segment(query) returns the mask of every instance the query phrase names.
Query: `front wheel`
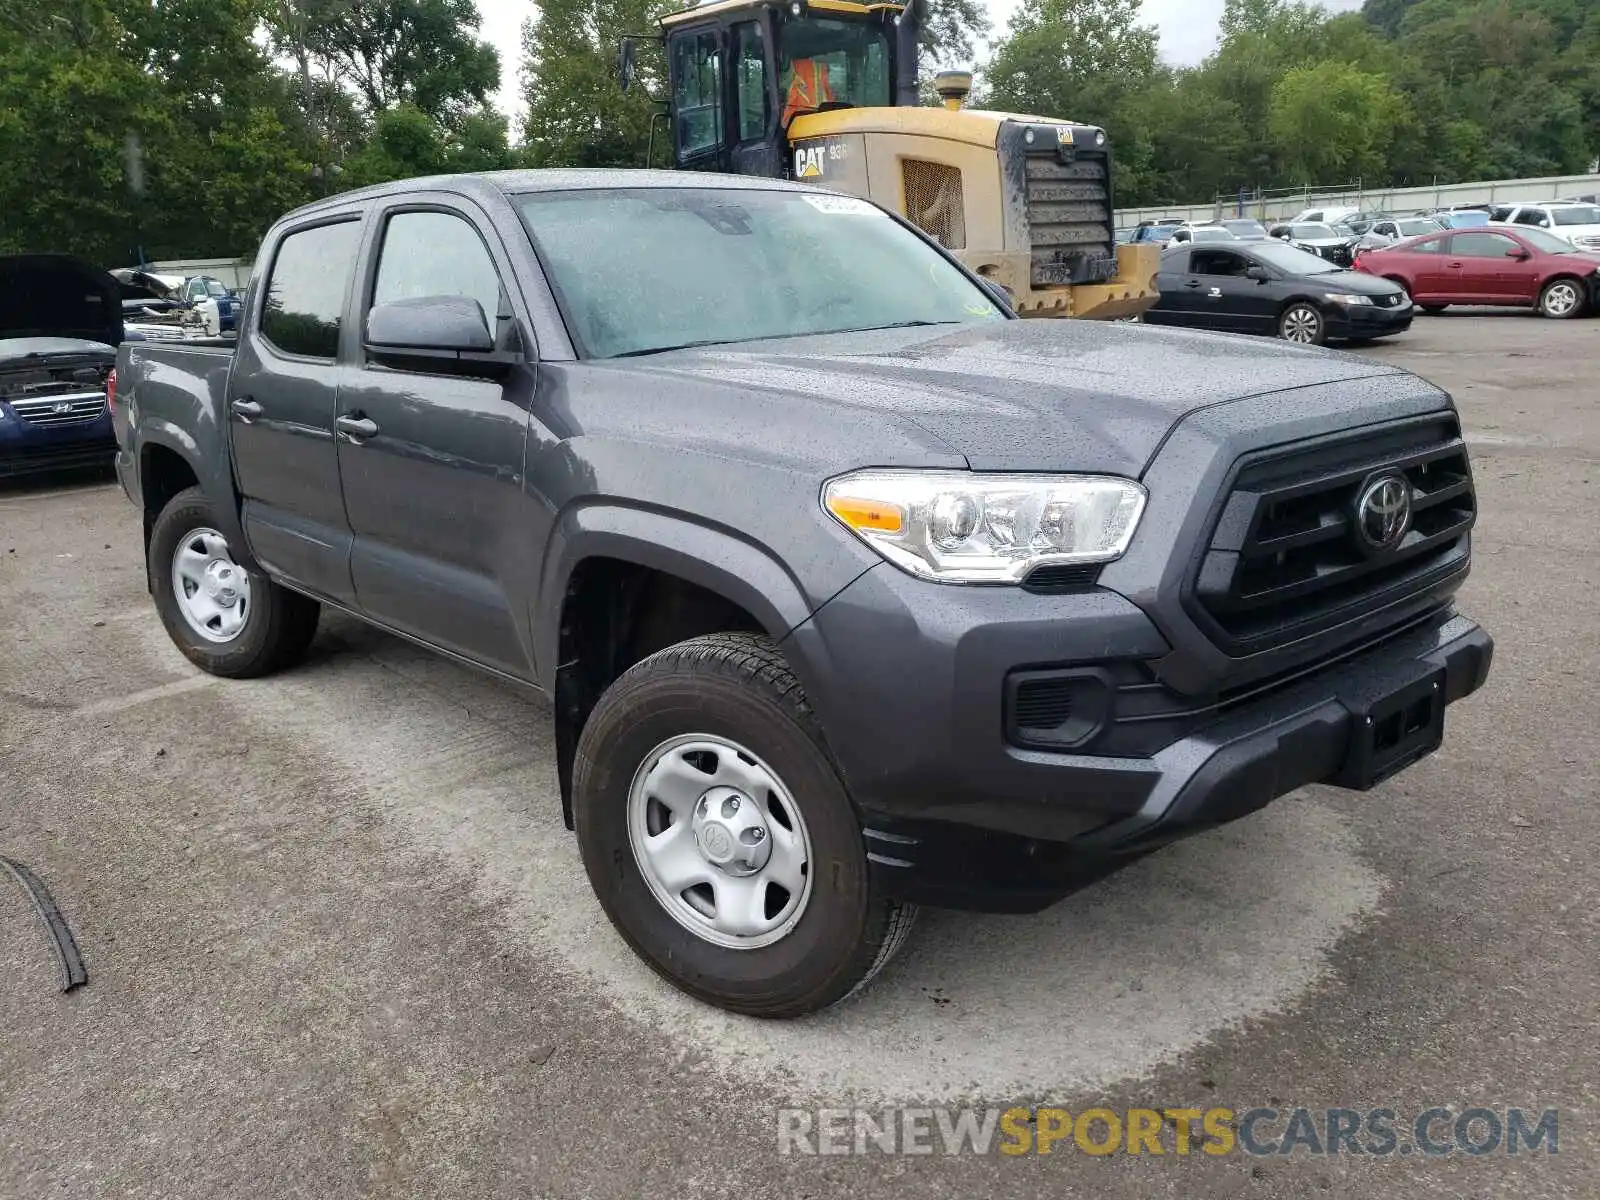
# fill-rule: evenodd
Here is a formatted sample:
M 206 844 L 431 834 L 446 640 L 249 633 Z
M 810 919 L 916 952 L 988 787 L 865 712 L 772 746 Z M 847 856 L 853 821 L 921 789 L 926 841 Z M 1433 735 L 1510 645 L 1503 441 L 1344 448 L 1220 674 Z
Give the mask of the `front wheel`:
M 1437 304 L 1431 305 L 1425 304 L 1420 306 L 1422 312 L 1428 315 L 1437 315 L 1446 311 L 1449 306 Z
M 1542 291 L 1539 300 L 1539 311 L 1546 317 L 1554 319 L 1571 319 L 1580 314 L 1584 306 L 1580 285 L 1576 281 L 1568 279 L 1557 279 L 1548 283 Z
M 888 962 L 906 937 L 916 910 L 880 895 L 869 874 L 860 825 L 799 684 L 777 647 L 763 635 L 713 634 L 670 646 L 629 669 L 604 693 L 586 724 L 577 747 L 573 784 L 575 827 L 588 876 L 607 915 L 630 946 L 656 971 L 688 994 L 731 1011 L 762 1017 L 795 1017 L 820 1010 L 865 986 Z
M 1312 305 L 1306 302 L 1294 302 L 1282 313 L 1279 323 L 1279 335 L 1283 340 L 1302 345 L 1322 345 L 1327 337 L 1322 314 Z
M 190 660 L 210 674 L 243 679 L 266 674 L 291 664 L 305 652 L 314 636 L 321 606 L 240 565 L 218 525 L 209 502 L 199 488 L 191 488 L 172 498 L 153 525 L 148 552 L 149 585 L 160 616 L 172 640 Z

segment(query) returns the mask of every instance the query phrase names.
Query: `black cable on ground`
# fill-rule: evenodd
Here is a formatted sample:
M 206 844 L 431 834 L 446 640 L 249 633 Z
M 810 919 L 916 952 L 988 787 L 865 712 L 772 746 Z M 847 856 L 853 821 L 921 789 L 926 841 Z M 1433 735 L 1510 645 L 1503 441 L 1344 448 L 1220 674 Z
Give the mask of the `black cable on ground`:
M 28 894 L 49 935 L 59 968 L 62 993 L 87 983 L 87 974 L 79 950 L 67 923 L 45 885 L 27 867 L 0 855 L 0 866 L 10 873 Z

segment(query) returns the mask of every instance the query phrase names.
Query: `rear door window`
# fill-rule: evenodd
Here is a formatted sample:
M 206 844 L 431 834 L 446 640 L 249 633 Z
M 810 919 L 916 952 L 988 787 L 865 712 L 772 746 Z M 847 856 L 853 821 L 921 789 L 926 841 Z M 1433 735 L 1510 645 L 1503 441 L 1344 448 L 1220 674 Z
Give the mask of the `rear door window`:
M 280 243 L 263 294 L 260 330 L 265 340 L 278 350 L 291 354 L 334 360 L 337 356 L 341 320 L 353 273 L 360 237 L 360 221 L 350 220 L 291 232 Z

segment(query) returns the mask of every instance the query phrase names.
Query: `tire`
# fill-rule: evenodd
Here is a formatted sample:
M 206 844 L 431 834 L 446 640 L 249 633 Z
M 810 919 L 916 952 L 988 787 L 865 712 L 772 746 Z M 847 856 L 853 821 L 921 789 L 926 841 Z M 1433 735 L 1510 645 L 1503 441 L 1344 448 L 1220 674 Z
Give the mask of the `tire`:
M 729 1011 L 766 1018 L 792 1018 L 821 1010 L 861 990 L 894 957 L 912 925 L 917 909 L 879 895 L 869 873 L 859 820 L 798 681 L 772 640 L 760 634 L 729 633 L 699 637 L 665 648 L 629 669 L 603 694 L 583 729 L 575 755 L 573 787 L 575 827 L 586 871 L 603 908 L 624 939 L 649 966 L 684 992 Z M 765 834 L 739 829 L 730 841 L 709 826 L 729 814 L 727 792 L 735 790 L 733 820 L 761 821 Z M 752 876 L 753 862 L 715 860 L 720 851 L 765 843 L 769 857 Z M 680 829 L 681 860 L 656 849 Z M 806 867 L 794 870 L 798 845 Z
M 161 512 L 152 529 L 147 561 L 149 585 L 159 614 L 172 640 L 191 662 L 209 673 L 230 678 L 251 678 L 279 670 L 302 658 L 314 636 L 321 608 L 317 603 L 237 565 L 217 528 L 212 506 L 198 487 L 176 495 Z M 210 605 L 218 610 L 209 636 L 203 633 L 188 589 L 193 586 L 197 597 L 212 583 L 223 585 L 222 602 Z M 184 566 L 179 567 L 179 550 L 185 551 Z
M 1324 345 L 1327 335 L 1325 322 L 1319 310 L 1311 303 L 1304 301 L 1295 301 L 1286 306 L 1279 318 L 1278 335 L 1281 339 L 1303 345 Z
M 1546 284 L 1539 297 L 1539 311 L 1543 316 L 1553 319 L 1571 319 L 1581 315 L 1585 308 L 1582 283 L 1570 278 L 1557 278 Z
M 1422 312 L 1428 315 L 1437 315 L 1446 311 L 1449 305 L 1421 305 L 1420 307 Z

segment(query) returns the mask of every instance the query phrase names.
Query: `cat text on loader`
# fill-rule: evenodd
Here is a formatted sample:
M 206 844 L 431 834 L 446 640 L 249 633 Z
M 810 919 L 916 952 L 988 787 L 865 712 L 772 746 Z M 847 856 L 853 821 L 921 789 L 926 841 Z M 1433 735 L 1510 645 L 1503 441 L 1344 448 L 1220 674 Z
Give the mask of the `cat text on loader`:
M 801 179 L 866 198 L 909 219 L 976 272 L 1006 288 L 1020 316 L 1119 318 L 1137 316 L 1156 301 L 1157 247 L 1116 245 L 1110 180 L 1111 152 L 1104 130 L 1063 120 L 962 109 L 971 76 L 944 71 L 935 82 L 945 107 L 921 107 L 916 75 L 917 0 L 906 5 L 839 0 L 714 0 L 661 18 L 668 71 L 672 153 L 677 167 Z M 625 41 L 621 58 L 625 83 L 632 75 L 633 45 Z

